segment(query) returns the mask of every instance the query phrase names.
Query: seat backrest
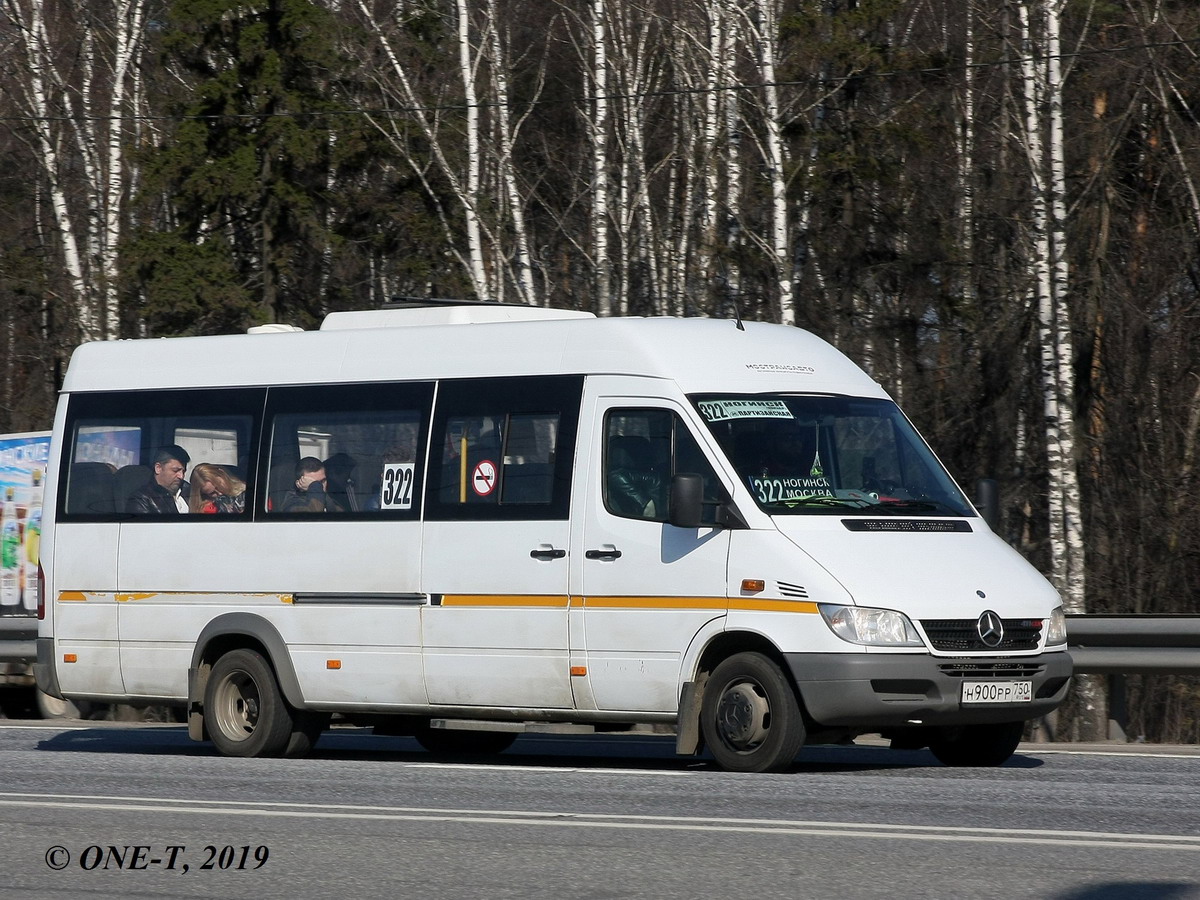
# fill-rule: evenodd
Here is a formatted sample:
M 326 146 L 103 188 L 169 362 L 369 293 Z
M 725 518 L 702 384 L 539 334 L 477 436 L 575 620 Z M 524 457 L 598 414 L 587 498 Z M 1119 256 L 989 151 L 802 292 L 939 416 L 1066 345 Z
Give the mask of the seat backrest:
M 295 488 L 296 476 L 296 461 L 284 460 L 275 462 L 271 465 L 268 476 L 268 510 L 278 511 L 282 509 L 283 502 L 289 492 Z
M 130 496 L 137 490 L 148 483 L 151 477 L 150 468 L 144 465 L 132 464 L 123 467 L 117 471 L 113 479 L 114 510 L 121 512 L 125 511 L 127 502 Z
M 108 464 L 100 462 L 79 462 L 72 464 L 69 476 L 66 508 L 69 513 L 89 515 L 110 514 L 114 511 L 113 473 Z

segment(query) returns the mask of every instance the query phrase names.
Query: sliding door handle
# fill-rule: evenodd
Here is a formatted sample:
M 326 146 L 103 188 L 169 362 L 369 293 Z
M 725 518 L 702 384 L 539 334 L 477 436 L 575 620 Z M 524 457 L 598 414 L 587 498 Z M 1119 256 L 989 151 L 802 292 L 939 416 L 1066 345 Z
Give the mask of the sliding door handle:
M 622 552 L 615 548 L 600 549 L 586 550 L 585 557 L 590 560 L 611 561 L 618 559 L 622 556 Z

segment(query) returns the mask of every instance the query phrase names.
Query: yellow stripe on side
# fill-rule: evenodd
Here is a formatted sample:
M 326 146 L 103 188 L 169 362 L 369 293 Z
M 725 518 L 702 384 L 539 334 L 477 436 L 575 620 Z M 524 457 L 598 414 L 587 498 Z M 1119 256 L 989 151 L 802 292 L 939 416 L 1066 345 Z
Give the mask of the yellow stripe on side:
M 479 606 L 490 607 L 567 607 L 570 599 L 564 595 L 443 595 L 441 605 L 463 607 Z
M 782 612 L 814 614 L 818 612 L 817 605 L 812 602 L 747 598 L 697 597 L 629 596 L 589 596 L 582 598 L 572 598 L 572 605 L 580 605 L 586 608 L 633 609 L 690 609 Z
M 729 609 L 743 611 L 759 611 L 816 614 L 818 610 L 817 604 L 809 601 L 797 601 L 743 598 L 730 598 L 729 603 Z
M 114 599 L 118 602 L 127 602 L 141 600 L 151 599 L 159 595 L 155 592 L 145 592 L 141 593 L 118 593 L 114 594 Z
M 585 596 L 582 605 L 587 608 L 648 609 L 699 609 L 726 610 L 729 601 L 723 597 L 675 597 L 653 596 Z
M 174 597 L 218 597 L 227 596 L 235 598 L 256 597 L 276 598 L 282 603 L 294 603 L 294 597 L 290 594 L 259 593 L 245 594 L 241 593 L 183 592 L 178 591 L 168 592 L 119 592 L 111 594 L 102 592 L 61 591 L 58 595 L 58 602 L 88 602 L 90 592 L 92 597 L 102 601 L 110 598 L 120 603 L 158 599 L 168 600 Z

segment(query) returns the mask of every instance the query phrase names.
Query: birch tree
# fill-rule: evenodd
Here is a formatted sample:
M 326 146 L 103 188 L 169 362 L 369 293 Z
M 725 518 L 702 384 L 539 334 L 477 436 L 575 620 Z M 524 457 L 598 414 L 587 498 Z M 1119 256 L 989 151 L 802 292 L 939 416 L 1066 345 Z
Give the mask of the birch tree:
M 776 274 L 780 323 L 787 325 L 796 325 L 796 313 L 793 297 L 793 276 L 790 250 L 785 148 L 782 136 L 782 112 L 778 91 L 776 69 L 778 54 L 779 0 L 756 0 L 747 24 L 750 38 L 757 46 L 759 71 L 762 85 L 763 148 L 765 173 L 770 189 L 770 207 L 768 233 L 765 239 Z
M 597 314 L 604 316 L 612 313 L 611 296 L 611 265 L 608 246 L 609 242 L 609 70 L 607 40 L 607 0 L 591 0 L 589 21 L 591 69 L 588 82 L 590 98 L 587 120 L 587 132 L 591 149 L 592 169 L 592 191 L 590 216 L 591 250 L 595 271 L 594 304 Z
M 1075 444 L 1076 416 L 1073 344 L 1069 309 L 1070 290 L 1066 240 L 1067 230 L 1061 20 L 1065 0 L 1029 0 L 1018 5 L 1022 36 L 1022 82 L 1025 107 L 1024 144 L 1030 168 L 1033 300 L 1037 317 L 1048 477 L 1049 542 L 1052 580 L 1063 596 L 1065 609 L 1072 614 L 1086 612 L 1086 576 L 1081 498 Z M 1079 679 L 1078 689 L 1083 715 L 1081 722 L 1086 738 L 1102 737 L 1103 701 L 1101 688 L 1094 678 Z
M 16 79 L 21 108 L 31 125 L 36 159 L 46 185 L 62 264 L 68 276 L 74 318 L 82 341 L 118 337 L 120 323 L 118 253 L 126 217 L 125 206 L 129 183 L 127 151 L 135 136 L 132 99 L 139 94 L 139 57 L 143 44 L 147 0 L 120 0 L 83 6 L 84 19 L 73 21 L 70 6 L 36 0 L 4 0 L 2 9 L 13 28 L 22 71 Z M 67 68 L 71 58 L 61 51 L 73 45 L 80 48 L 78 68 Z

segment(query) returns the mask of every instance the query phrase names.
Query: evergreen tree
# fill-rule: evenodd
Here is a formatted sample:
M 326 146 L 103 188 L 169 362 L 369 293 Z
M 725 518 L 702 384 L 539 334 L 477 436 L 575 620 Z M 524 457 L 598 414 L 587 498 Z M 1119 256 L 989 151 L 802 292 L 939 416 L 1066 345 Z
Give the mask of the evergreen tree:
M 290 321 L 311 325 L 324 310 L 322 296 L 332 241 L 329 224 L 330 158 L 338 137 L 331 129 L 332 92 L 344 63 L 336 51 L 336 23 L 326 9 L 307 0 L 174 0 L 161 39 L 164 66 L 175 73 L 173 107 L 178 117 L 146 162 L 144 223 L 127 249 L 125 272 L 143 301 L 142 320 L 152 333 L 194 333 L 236 329 L 260 321 Z

